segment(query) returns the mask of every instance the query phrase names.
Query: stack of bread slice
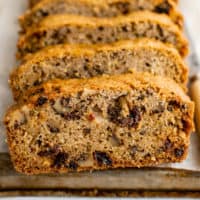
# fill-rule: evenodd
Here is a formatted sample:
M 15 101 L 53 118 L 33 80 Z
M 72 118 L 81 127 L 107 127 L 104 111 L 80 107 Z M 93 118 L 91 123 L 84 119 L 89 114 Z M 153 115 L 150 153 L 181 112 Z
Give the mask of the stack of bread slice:
M 193 103 L 187 95 L 188 68 L 183 60 L 188 55 L 188 42 L 183 33 L 183 18 L 177 7 L 177 1 L 173 0 L 52 0 L 30 0 L 30 7 L 20 19 L 21 31 L 19 36 L 17 57 L 21 63 L 13 71 L 10 76 L 10 84 L 16 104 L 9 109 L 5 117 L 5 123 L 7 130 L 7 138 L 12 161 L 18 172 L 29 174 L 52 173 L 62 173 L 74 171 L 95 170 L 135 167 L 148 167 L 166 163 L 180 162 L 187 158 L 190 134 L 193 129 L 193 119 L 194 107 Z

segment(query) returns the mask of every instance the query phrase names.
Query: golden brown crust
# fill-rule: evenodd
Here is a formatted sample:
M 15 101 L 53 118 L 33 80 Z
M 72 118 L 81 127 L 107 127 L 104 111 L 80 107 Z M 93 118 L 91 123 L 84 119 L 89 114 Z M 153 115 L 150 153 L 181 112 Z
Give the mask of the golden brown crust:
M 71 15 L 56 15 L 50 16 L 46 18 L 34 28 L 30 29 L 26 34 L 21 36 L 18 43 L 19 52 L 18 55 L 19 58 L 23 56 L 25 50 L 31 48 L 31 52 L 34 47 L 30 47 L 31 45 L 29 40 L 33 40 L 34 43 L 33 37 L 39 36 L 43 33 L 51 30 L 55 30 L 64 27 L 74 27 L 94 29 L 104 26 L 105 27 L 113 27 L 119 26 L 122 24 L 129 24 L 133 23 L 137 24 L 145 22 L 151 24 L 156 24 L 166 31 L 170 34 L 172 34 L 176 41 L 172 41 L 173 45 L 178 49 L 180 53 L 184 58 L 188 53 L 188 43 L 186 39 L 182 33 L 175 24 L 174 25 L 168 17 L 164 15 L 161 15 L 146 11 L 141 12 L 135 12 L 127 16 L 120 16 L 113 18 L 106 19 L 106 18 L 101 19 L 81 16 Z M 69 40 L 64 42 L 70 42 Z M 82 42 L 84 43 L 84 39 Z M 123 38 L 118 38 L 121 39 Z M 41 44 L 44 45 L 46 44 Z
M 167 51 L 177 55 L 176 59 L 180 60 L 178 61 L 183 63 L 183 59 L 178 55 L 177 54 L 177 50 L 170 44 L 165 44 L 159 41 L 151 39 L 145 38 L 139 38 L 141 39 L 127 40 L 122 40 L 114 43 L 108 44 L 94 44 L 90 45 L 84 44 L 64 44 L 52 46 L 47 47 L 33 54 L 28 54 L 30 55 L 25 56 L 23 60 L 24 64 L 31 64 L 32 61 L 37 60 L 42 60 L 48 57 L 51 57 L 56 55 L 61 56 L 65 54 L 66 53 L 72 53 L 72 54 L 80 56 L 84 54 L 93 55 L 95 51 L 106 51 L 124 48 L 127 49 L 132 49 L 133 47 L 137 48 L 137 47 L 141 48 L 149 47 L 147 48 L 154 49 L 167 50 Z
M 161 0 L 146 0 L 141 2 L 133 0 L 109 0 L 111 1 L 103 0 L 98 1 L 90 0 L 73 0 L 75 1 L 67 0 L 44 0 L 40 2 L 30 10 L 27 11 L 24 15 L 20 17 L 21 26 L 25 29 L 29 28 L 32 25 L 37 23 L 42 19 L 47 16 L 54 14 L 75 14 L 79 13 L 80 15 L 100 17 L 113 17 L 124 13 L 128 14 L 134 11 L 143 10 L 147 10 L 152 11 L 157 13 L 168 14 L 174 23 L 176 23 L 181 29 L 183 25 L 183 18 L 173 1 L 169 0 L 165 1 Z M 60 9 L 60 6 L 63 6 L 63 9 Z M 124 6 L 124 8 L 121 7 Z
M 62 14 L 64 15 L 53 15 L 46 18 L 40 22 L 38 26 L 29 31 L 27 34 L 29 34 L 33 32 L 39 28 L 50 28 L 69 24 L 78 25 L 84 24 L 89 26 L 106 25 L 112 26 L 119 23 L 120 24 L 124 22 L 131 22 L 133 21 L 138 22 L 147 20 L 151 21 L 156 22 L 159 24 L 164 23 L 162 24 L 168 25 L 172 25 L 171 20 L 167 17 L 164 15 L 159 15 L 155 13 L 147 11 L 137 11 L 139 12 L 134 12 L 126 16 L 118 16 L 111 19 L 107 18 L 105 19 L 101 19 L 93 17 L 89 18 L 84 16 L 72 15 Z M 178 28 L 173 24 L 173 25 L 172 29 L 176 27 L 177 32 Z

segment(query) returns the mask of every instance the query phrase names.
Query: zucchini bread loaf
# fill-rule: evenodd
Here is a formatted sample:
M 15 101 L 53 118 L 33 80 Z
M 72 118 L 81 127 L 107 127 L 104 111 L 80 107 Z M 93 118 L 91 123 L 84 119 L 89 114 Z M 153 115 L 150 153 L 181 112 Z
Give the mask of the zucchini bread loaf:
M 129 72 L 132 69 L 139 71 L 149 72 L 155 75 L 160 75 L 169 77 L 175 80 L 182 88 L 186 88 L 188 73 L 188 69 L 179 54 L 173 46 L 164 44 L 158 41 L 147 39 L 139 39 L 135 40 L 130 40 L 117 42 L 112 44 L 98 45 L 68 45 L 70 44 L 58 45 L 47 48 L 27 57 L 27 62 L 16 68 L 12 73 L 10 77 L 10 84 L 16 101 L 26 90 L 30 88 L 41 84 L 51 79 L 60 78 L 58 79 L 81 78 L 87 78 L 97 76 L 104 74 L 120 74 Z
M 30 92 L 21 103 L 12 107 L 8 112 L 5 118 L 5 124 L 7 128 L 8 143 L 12 160 L 17 171 L 28 174 L 33 174 L 90 170 L 97 170 L 122 167 L 144 167 L 157 165 L 163 163 L 183 161 L 187 157 L 190 133 L 193 128 L 193 104 L 178 85 L 174 82 L 163 77 L 158 77 L 143 73 L 139 74 L 139 73 L 106 77 L 104 76 L 91 79 L 84 79 L 56 80 L 46 83 Z
M 20 22 L 24 31 L 34 24 L 36 24 L 46 17 L 53 14 L 74 14 L 87 16 L 98 17 L 112 17 L 125 14 L 128 14 L 134 11 L 143 10 L 147 10 L 152 11 L 157 13 L 161 13 L 169 15 L 173 22 L 177 24 L 181 29 L 183 24 L 183 18 L 181 14 L 177 10 L 177 8 L 173 1 L 169 0 L 146 0 L 142 1 L 134 0 L 96 0 L 98 1 L 90 0 L 53 0 L 55 1 L 49 0 L 44 0 L 32 9 L 28 10 L 24 15 L 20 17 Z
M 162 15 L 146 11 L 141 12 L 135 12 L 129 15 L 125 16 L 120 16 L 112 18 L 96 18 L 72 15 L 56 15 L 50 16 L 41 21 L 36 27 L 31 29 L 25 34 L 20 37 L 18 44 L 18 58 L 21 58 L 29 53 L 33 53 L 47 46 L 52 45 L 64 43 L 81 43 L 90 44 L 105 43 L 109 43 L 125 39 L 132 39 L 144 37 L 156 39 L 166 43 L 170 43 L 174 45 L 179 51 L 182 56 L 187 55 L 188 49 L 188 45 L 187 41 L 180 30 L 178 28 L 166 15 Z

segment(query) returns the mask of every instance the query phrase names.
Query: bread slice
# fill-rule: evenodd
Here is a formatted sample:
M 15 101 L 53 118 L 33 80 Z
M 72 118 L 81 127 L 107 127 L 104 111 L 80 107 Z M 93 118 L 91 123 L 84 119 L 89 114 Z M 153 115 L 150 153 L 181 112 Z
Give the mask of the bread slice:
M 183 18 L 179 11 L 177 11 L 177 8 L 173 1 L 169 0 L 164 1 L 162 0 L 146 0 L 142 1 L 134 0 L 100 0 L 96 1 L 92 0 L 53 0 L 55 1 L 49 0 L 43 0 L 32 9 L 28 10 L 24 15 L 20 17 L 20 22 L 23 30 L 27 30 L 32 25 L 36 24 L 46 17 L 53 14 L 74 14 L 95 17 L 114 17 L 120 15 L 128 14 L 134 11 L 143 10 L 147 10 L 152 11 L 157 13 L 161 13 L 169 15 L 173 22 L 177 24 L 181 29 L 183 25 Z
M 187 41 L 177 26 L 172 23 L 170 19 L 165 15 L 156 14 L 148 11 L 141 12 L 135 12 L 129 15 L 125 16 L 120 16 L 113 18 L 94 18 L 81 16 L 71 15 L 56 15 L 50 16 L 46 18 L 39 24 L 34 28 L 30 30 L 24 35 L 21 36 L 18 43 L 18 58 L 21 58 L 29 53 L 33 53 L 45 47 L 52 45 L 66 43 L 82 43 L 89 44 L 106 43 L 110 43 L 121 40 L 126 39 L 132 39 L 144 37 L 156 39 L 164 42 L 173 44 L 179 51 L 182 56 L 186 56 L 188 52 L 188 45 Z
M 20 66 L 14 69 L 10 77 L 10 84 L 16 101 L 18 98 L 26 92 L 26 90 L 34 86 L 39 85 L 49 80 L 57 78 L 63 79 L 76 78 L 87 78 L 97 76 L 104 74 L 111 74 L 109 75 L 127 73 L 132 69 L 139 71 L 149 72 L 155 75 L 167 76 L 175 80 L 182 88 L 186 88 L 188 73 L 188 68 L 184 63 L 178 52 L 170 45 L 166 45 L 158 41 L 143 38 L 142 39 L 122 41 L 111 44 L 99 45 L 69 45 L 71 44 L 58 45 L 44 49 L 28 57 L 26 62 Z
M 26 102 L 16 105 L 9 110 L 5 118 L 5 124 L 7 129 L 8 143 L 12 160 L 17 171 L 23 173 L 32 174 L 92 170 L 96 170 L 131 167 L 143 167 L 154 166 L 163 163 L 183 161 L 187 156 L 190 134 L 193 128 L 193 114 L 194 108 L 193 104 L 185 94 L 181 88 L 172 81 L 161 77 L 151 76 L 148 74 L 135 74 L 129 75 L 122 75 L 107 77 L 101 77 L 90 79 L 55 80 L 47 83 L 33 90 L 32 96 L 26 96 Z
M 34 7 L 37 3 L 42 2 L 42 0 L 29 0 L 29 3 L 30 7 Z M 178 2 L 178 0 L 172 0 L 173 2 L 177 4 Z M 157 1 L 155 0 L 149 0 L 149 2 L 153 1 Z M 54 1 L 56 0 L 52 0 L 50 1 Z M 161 0 L 164 1 L 166 0 Z M 113 0 L 111 0 L 111 1 L 112 1 Z M 118 0 L 116 0 L 116 1 L 117 1 Z

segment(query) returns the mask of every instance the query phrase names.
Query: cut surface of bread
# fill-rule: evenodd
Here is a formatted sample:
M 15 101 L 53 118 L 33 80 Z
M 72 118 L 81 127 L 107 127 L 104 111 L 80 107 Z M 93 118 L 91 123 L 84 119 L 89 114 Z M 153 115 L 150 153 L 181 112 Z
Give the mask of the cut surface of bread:
M 34 7 L 37 3 L 42 2 L 42 0 L 29 0 L 29 3 L 30 7 Z M 178 2 L 178 0 L 172 0 L 173 2 L 177 4 Z M 159 1 L 157 0 L 153 0 L 154 1 Z M 56 0 L 52 0 L 50 1 L 54 1 Z M 151 2 L 152 0 L 148 0 Z M 162 1 L 164 2 L 165 0 Z M 114 0 L 110 0 L 112 1 Z M 118 0 L 116 0 L 116 1 L 117 1 Z
M 141 12 L 135 12 L 129 15 L 125 16 L 120 16 L 112 18 L 95 18 L 82 16 L 72 15 L 53 15 L 46 18 L 39 23 L 37 27 L 31 29 L 25 34 L 21 36 L 18 42 L 18 53 L 17 57 L 20 58 L 30 53 L 33 53 L 47 46 L 65 43 L 74 43 L 95 44 L 110 43 L 126 39 L 132 39 L 145 37 L 154 39 L 159 40 L 166 43 L 170 43 L 174 45 L 178 50 L 182 56 L 186 56 L 188 52 L 188 44 L 186 39 L 183 34 L 178 28 L 166 15 L 162 15 L 146 11 Z
M 55 1 L 49 0 L 43 0 L 32 9 L 28 10 L 24 15 L 20 17 L 20 23 L 23 30 L 27 30 L 31 25 L 36 24 L 46 17 L 53 14 L 73 14 L 86 16 L 97 17 L 114 17 L 120 15 L 126 15 L 134 11 L 147 10 L 155 12 L 169 15 L 173 22 L 182 28 L 183 24 L 183 18 L 173 1 L 169 0 L 146 0 L 142 1 L 134 0 L 100 0 L 96 1 L 92 0 L 53 0 Z
M 57 78 L 61 79 L 80 78 L 88 78 L 105 74 L 113 75 L 127 73 L 134 69 L 143 72 L 149 72 L 156 75 L 166 76 L 175 80 L 182 88 L 186 88 L 188 73 L 188 68 L 184 63 L 179 54 L 173 46 L 166 45 L 158 41 L 146 39 L 139 39 L 135 40 L 130 40 L 117 42 L 112 44 L 98 45 L 74 45 L 70 44 L 58 45 L 47 48 L 27 57 L 25 63 L 18 67 L 11 73 L 10 80 L 10 85 L 12 89 L 15 101 L 29 89 L 34 86 L 39 85 L 49 80 Z
M 185 94 L 181 88 L 171 80 L 143 73 L 141 74 L 136 73 L 131 75 L 122 75 L 107 77 L 98 77 L 91 79 L 54 80 L 34 89 L 23 103 L 16 105 L 9 110 L 5 118 L 5 124 L 7 129 L 8 143 L 12 160 L 15 167 L 18 172 L 29 174 L 54 173 L 56 172 L 61 173 L 73 171 L 98 170 L 131 167 L 143 167 L 154 166 L 162 163 L 181 162 L 187 157 L 190 133 L 193 128 L 193 115 L 194 109 L 193 104 Z

